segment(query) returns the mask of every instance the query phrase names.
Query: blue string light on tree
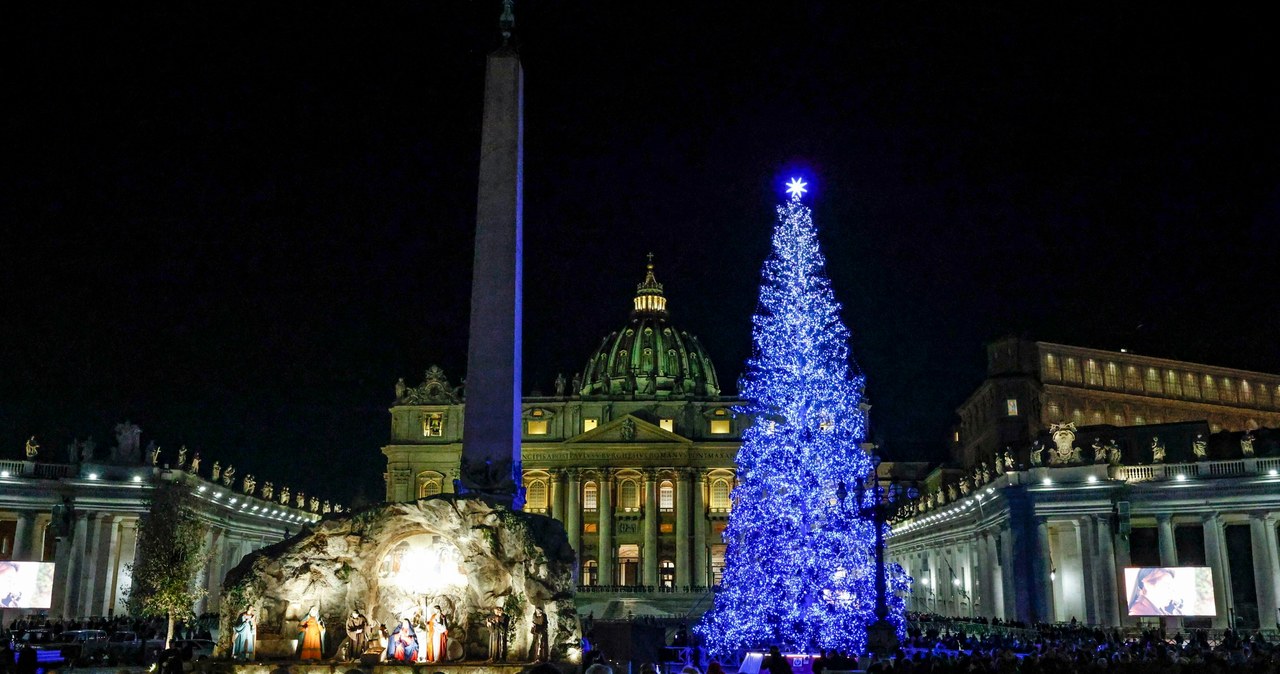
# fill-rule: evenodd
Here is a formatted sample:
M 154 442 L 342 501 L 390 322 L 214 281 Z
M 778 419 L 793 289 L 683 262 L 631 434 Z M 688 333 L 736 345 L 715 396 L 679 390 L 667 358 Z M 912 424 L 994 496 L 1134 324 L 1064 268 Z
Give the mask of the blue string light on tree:
M 757 421 L 746 431 L 737 458 L 738 482 L 725 535 L 727 546 L 721 591 L 698 629 L 712 653 L 724 658 L 741 649 L 777 646 L 789 653 L 833 649 L 860 653 L 866 649 L 867 626 L 875 620 L 875 522 L 861 514 L 871 495 L 866 488 L 874 467 L 861 445 L 866 433 L 866 419 L 861 404 L 864 379 L 850 364 L 849 333 L 841 320 L 809 208 L 801 202 L 807 183 L 797 177 L 786 184 L 790 198 L 778 207 L 771 252 L 764 264 L 758 304 L 753 320 L 753 352 L 738 388 L 747 403 L 737 411 L 752 415 Z M 889 578 L 890 619 L 901 634 L 904 626 L 899 570 Z

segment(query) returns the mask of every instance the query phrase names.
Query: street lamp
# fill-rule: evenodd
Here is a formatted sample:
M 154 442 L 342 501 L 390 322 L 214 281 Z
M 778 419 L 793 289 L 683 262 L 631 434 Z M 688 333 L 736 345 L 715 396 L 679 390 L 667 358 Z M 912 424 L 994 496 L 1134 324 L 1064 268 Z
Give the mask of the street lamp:
M 894 653 L 899 645 L 896 629 L 889 621 L 886 591 L 886 573 L 884 557 L 884 530 L 897 505 L 898 496 L 892 482 L 887 490 L 879 484 L 878 469 L 881 459 L 874 454 L 870 457 L 872 466 L 869 498 L 860 500 L 859 516 L 872 519 L 875 525 L 876 602 L 876 621 L 866 629 L 868 650 L 879 655 Z M 915 499 L 919 494 L 914 487 L 909 487 L 905 495 L 908 501 Z

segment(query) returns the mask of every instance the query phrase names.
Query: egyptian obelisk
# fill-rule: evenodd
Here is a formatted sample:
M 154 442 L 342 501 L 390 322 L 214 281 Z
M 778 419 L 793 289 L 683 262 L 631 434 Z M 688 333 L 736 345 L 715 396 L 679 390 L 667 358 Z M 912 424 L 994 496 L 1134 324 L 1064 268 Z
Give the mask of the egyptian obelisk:
M 487 57 L 483 110 L 468 356 L 465 391 L 465 419 L 459 485 L 463 494 L 492 498 L 519 508 L 524 504 L 520 470 L 521 400 L 523 81 L 521 64 L 509 36 L 514 25 L 513 0 L 504 0 L 500 22 L 504 44 Z

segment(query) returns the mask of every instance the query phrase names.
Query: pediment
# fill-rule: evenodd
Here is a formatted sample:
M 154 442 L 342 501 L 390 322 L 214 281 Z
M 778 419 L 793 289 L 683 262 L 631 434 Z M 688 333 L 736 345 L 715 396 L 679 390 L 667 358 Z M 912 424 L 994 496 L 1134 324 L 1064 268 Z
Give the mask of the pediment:
M 662 428 L 643 419 L 628 414 L 616 419 L 612 420 L 596 428 L 566 440 L 565 443 L 626 444 L 692 444 L 691 440 Z

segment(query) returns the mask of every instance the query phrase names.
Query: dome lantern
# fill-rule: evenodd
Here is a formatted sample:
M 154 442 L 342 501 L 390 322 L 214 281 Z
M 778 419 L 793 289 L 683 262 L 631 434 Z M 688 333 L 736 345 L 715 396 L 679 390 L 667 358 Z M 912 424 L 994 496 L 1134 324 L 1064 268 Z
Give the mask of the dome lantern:
M 643 281 L 637 285 L 637 293 L 634 299 L 634 313 L 645 313 L 666 314 L 666 299 L 663 295 L 663 286 L 655 280 L 654 272 L 653 255 L 650 251 L 647 256 L 648 261 L 646 275 Z

